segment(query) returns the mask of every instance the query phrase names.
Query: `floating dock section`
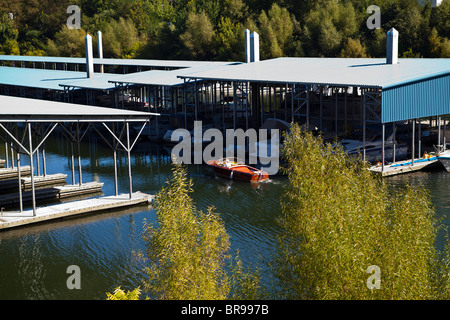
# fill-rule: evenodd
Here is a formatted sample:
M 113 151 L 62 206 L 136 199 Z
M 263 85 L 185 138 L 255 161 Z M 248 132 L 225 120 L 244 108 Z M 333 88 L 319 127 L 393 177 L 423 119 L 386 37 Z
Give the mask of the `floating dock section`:
M 400 161 L 389 165 L 385 165 L 383 170 L 381 165 L 374 166 L 370 168 L 371 171 L 380 174 L 384 177 L 413 172 L 421 170 L 435 166 L 441 164 L 436 156 L 434 156 L 429 158 L 414 159 L 414 161 L 410 160 Z
M 100 197 L 84 200 L 64 203 L 50 206 L 37 208 L 34 215 L 33 210 L 27 210 L 20 212 L 4 212 L 0 213 L 0 230 L 3 230 L 51 220 L 66 218 L 82 214 L 97 213 L 104 210 L 115 209 L 130 206 L 149 204 L 153 201 L 154 196 L 139 192 L 136 192 L 131 195 L 131 198 L 129 194 L 121 194 L 117 196 L 110 196 Z
M 102 189 L 103 183 L 97 182 L 92 182 L 88 183 L 84 183 L 80 185 L 69 185 L 55 186 L 48 188 L 37 189 L 35 192 L 35 197 L 36 201 L 51 200 L 68 198 L 68 197 L 99 193 L 103 190 Z M 20 203 L 19 195 L 15 193 L 6 194 L 0 195 L 0 207 L 10 207 L 19 205 Z M 28 203 L 32 201 L 32 194 L 31 190 L 22 193 L 22 198 L 24 203 Z
M 17 168 L 0 168 L 0 181 L 2 181 L 12 179 L 17 179 L 18 177 L 18 172 Z M 30 166 L 23 166 L 20 168 L 20 172 L 22 176 L 27 176 L 31 175 L 31 170 Z

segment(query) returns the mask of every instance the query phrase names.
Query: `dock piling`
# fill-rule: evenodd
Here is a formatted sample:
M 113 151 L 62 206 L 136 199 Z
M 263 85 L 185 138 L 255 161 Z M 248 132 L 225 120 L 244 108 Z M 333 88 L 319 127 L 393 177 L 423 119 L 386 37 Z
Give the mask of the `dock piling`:
M 28 127 L 28 131 L 29 145 L 30 150 L 29 151 L 30 160 L 31 176 L 32 199 L 33 215 L 34 216 L 36 216 L 36 205 L 35 192 L 34 177 L 33 158 L 32 136 L 32 130 L 31 123 L 29 122 L 27 123 Z

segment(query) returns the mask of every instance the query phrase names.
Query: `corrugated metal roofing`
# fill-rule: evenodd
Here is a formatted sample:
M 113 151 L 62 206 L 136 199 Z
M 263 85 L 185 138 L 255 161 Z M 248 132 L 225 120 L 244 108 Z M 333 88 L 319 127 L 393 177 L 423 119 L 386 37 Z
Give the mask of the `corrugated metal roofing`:
M 450 59 L 399 59 L 399 63 L 395 65 L 386 64 L 385 59 L 357 58 L 279 58 L 269 60 L 217 68 L 188 75 L 183 75 L 179 77 L 215 80 L 276 83 L 295 83 L 317 85 L 344 86 L 350 86 L 380 88 L 387 88 L 431 77 L 450 73 Z
M 68 121 L 88 121 L 92 122 L 97 121 L 117 121 L 121 120 L 138 121 L 142 121 L 146 120 L 150 117 L 160 115 L 156 113 L 152 113 L 112 108 L 88 106 L 76 104 L 24 98 L 5 96 L 0 96 L 0 122 L 7 122 L 28 121 L 43 122 Z
M 85 89 L 104 90 L 111 90 L 115 88 L 115 84 L 110 81 L 116 79 L 120 79 L 122 75 L 118 74 L 98 73 L 94 73 L 94 76 L 91 78 L 77 79 L 65 81 L 61 81 L 60 84 L 61 87 L 69 87 Z
M 22 68 L 8 67 L 0 67 L 0 84 L 6 85 L 55 90 L 64 90 L 64 86 L 79 89 L 81 88 L 86 89 L 107 90 L 114 89 L 115 85 L 108 81 L 118 79 L 123 75 L 119 74 L 95 73 L 93 78 L 87 78 L 87 72 L 82 72 L 40 69 Z
M 450 114 L 450 75 L 432 78 L 428 80 L 418 81 L 385 89 L 382 90 L 382 122 L 385 123 L 427 117 Z
M 114 83 L 120 83 L 146 85 L 169 86 L 176 86 L 184 84 L 184 80 L 179 78 L 178 75 L 185 75 L 196 72 L 216 69 L 215 65 L 203 65 L 199 66 L 167 71 L 159 70 L 146 71 L 126 74 L 94 73 L 94 78 L 87 78 L 86 72 L 82 72 L 55 70 L 9 67 L 0 67 L 0 84 L 54 90 L 63 90 L 63 87 L 72 87 L 78 89 L 85 89 L 108 90 L 114 89 Z
M 33 69 L 25 68 L 4 67 L 0 67 L 0 84 L 44 89 L 55 90 L 64 90 L 59 84 L 65 81 L 74 81 L 87 78 L 86 72 L 77 72 L 54 70 Z
M 94 58 L 94 64 L 101 65 L 134 66 L 168 68 L 184 68 L 207 65 L 214 66 L 221 66 L 229 62 L 213 61 L 199 61 L 177 60 L 132 59 Z M 0 55 L 0 61 L 28 62 L 41 63 L 45 62 L 48 63 L 61 63 L 82 64 L 86 63 L 86 58 L 68 57 L 60 57 L 38 56 L 24 56 Z
M 187 76 L 197 72 L 212 71 L 216 70 L 219 66 L 211 65 L 205 65 L 201 66 L 198 66 L 187 68 L 168 71 L 164 71 L 156 70 L 140 72 L 123 75 L 110 81 L 112 82 L 128 84 L 144 85 L 165 86 L 179 86 L 184 84 L 184 80 L 179 77 L 180 75 Z M 227 67 L 228 66 L 235 63 L 226 63 Z

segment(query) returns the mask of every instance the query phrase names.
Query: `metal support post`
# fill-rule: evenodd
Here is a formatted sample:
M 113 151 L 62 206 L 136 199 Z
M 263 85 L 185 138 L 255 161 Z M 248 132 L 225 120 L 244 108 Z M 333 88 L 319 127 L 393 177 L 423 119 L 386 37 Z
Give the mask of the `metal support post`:
M 31 180 L 32 196 L 32 200 L 33 216 L 36 216 L 36 207 L 35 190 L 34 177 L 33 158 L 33 150 L 32 139 L 31 124 L 30 122 L 26 125 L 28 125 L 28 129 L 29 147 L 30 164 L 31 176 Z
M 131 149 L 130 145 L 129 128 L 129 123 L 127 122 L 126 121 L 127 139 L 127 148 L 128 164 L 128 169 L 129 187 L 129 199 L 133 198 L 132 197 L 132 183 L 131 166 L 131 154 L 130 156 Z

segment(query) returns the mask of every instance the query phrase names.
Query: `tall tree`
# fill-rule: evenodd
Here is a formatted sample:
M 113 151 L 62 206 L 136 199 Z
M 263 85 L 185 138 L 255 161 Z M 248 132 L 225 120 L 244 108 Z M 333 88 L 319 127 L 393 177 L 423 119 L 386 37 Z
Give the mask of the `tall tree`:
M 294 23 L 292 22 L 290 13 L 288 12 L 286 8 L 282 8 L 275 3 L 274 3 L 268 12 L 262 11 L 258 20 L 260 26 L 259 29 L 261 40 L 261 57 L 264 59 L 284 56 L 289 46 L 291 45 L 293 38 Z
M 6 13 L 0 12 L 0 53 L 5 54 L 9 54 L 16 55 L 20 54 L 20 52 L 17 40 L 18 34 L 18 30 L 14 28 L 10 15 Z
M 189 57 L 202 60 L 209 58 L 213 55 L 214 47 L 213 48 L 215 32 L 212 24 L 207 14 L 203 11 L 199 12 L 201 13 L 190 12 L 187 19 L 186 24 L 186 31 L 181 35 L 181 39 L 183 43 L 188 50 Z
M 344 41 L 355 34 L 357 30 L 357 21 L 355 11 L 351 3 L 348 2 L 342 3 L 338 1 L 327 1 L 324 6 L 317 5 L 306 16 L 304 24 L 304 33 L 302 42 L 304 45 L 304 50 L 307 55 L 316 56 L 337 56 L 344 45 Z

